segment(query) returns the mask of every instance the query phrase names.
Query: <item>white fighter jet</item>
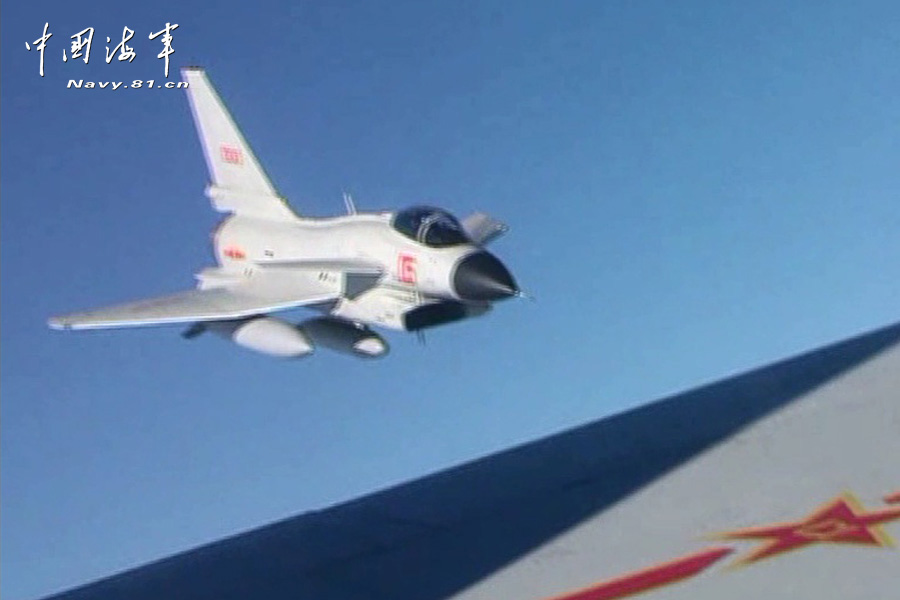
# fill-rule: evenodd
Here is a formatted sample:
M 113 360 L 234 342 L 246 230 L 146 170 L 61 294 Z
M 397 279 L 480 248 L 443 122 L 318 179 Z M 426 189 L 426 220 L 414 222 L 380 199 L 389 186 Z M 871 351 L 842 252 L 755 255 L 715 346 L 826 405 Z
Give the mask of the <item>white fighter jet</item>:
M 370 326 L 418 332 L 426 328 L 485 313 L 493 302 L 521 294 L 508 269 L 484 247 L 507 230 L 505 225 L 479 212 L 460 221 L 443 209 L 421 205 L 394 212 L 358 213 L 349 195 L 344 196 L 348 215 L 331 218 L 308 218 L 297 215 L 277 192 L 202 69 L 188 67 L 181 72 L 211 177 L 206 193 L 215 209 L 229 214 L 215 229 L 212 239 L 218 265 L 198 272 L 196 290 L 51 318 L 48 324 L 55 329 L 87 329 L 181 323 L 191 324 L 184 335 L 189 338 L 210 330 L 247 348 L 273 356 L 299 357 L 311 354 L 318 345 L 361 357 L 379 357 L 388 353 L 388 344 Z M 311 307 L 325 314 L 296 325 L 271 316 L 267 313 L 301 306 Z

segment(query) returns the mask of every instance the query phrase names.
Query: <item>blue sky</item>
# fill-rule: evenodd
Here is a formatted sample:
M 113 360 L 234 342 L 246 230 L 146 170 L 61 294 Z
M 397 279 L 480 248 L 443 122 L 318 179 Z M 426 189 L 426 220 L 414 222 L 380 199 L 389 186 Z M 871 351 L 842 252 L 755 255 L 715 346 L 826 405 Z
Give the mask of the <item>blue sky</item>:
M 2 597 L 32 599 L 288 515 L 334 503 L 897 319 L 900 124 L 900 8 L 893 2 L 576 2 L 227 2 L 212 8 L 173 3 L 4 3 L 2 10 L 2 148 L 2 289 Z M 433 331 L 422 348 L 413 336 L 387 333 L 393 353 L 384 361 L 364 362 L 324 352 L 299 363 L 267 359 L 210 336 L 184 342 L 176 328 L 84 333 L 51 332 L 44 324 L 50 314 L 189 288 L 195 271 L 211 263 L 207 235 L 218 219 L 202 194 L 207 174 L 182 90 L 66 90 L 69 78 L 100 81 L 163 80 L 160 42 L 146 36 L 176 22 L 170 81 L 181 65 L 204 65 L 280 191 L 306 215 L 340 213 L 342 188 L 350 190 L 361 207 L 375 209 L 432 201 L 461 215 L 480 209 L 508 221 L 512 231 L 494 247 L 537 301 L 506 302 L 487 317 Z M 124 25 L 136 30 L 134 62 L 105 64 L 105 37 L 118 38 Z M 61 61 L 69 36 L 92 25 L 97 31 L 90 63 Z M 48 21 L 51 28 L 42 79 L 36 50 L 25 51 Z

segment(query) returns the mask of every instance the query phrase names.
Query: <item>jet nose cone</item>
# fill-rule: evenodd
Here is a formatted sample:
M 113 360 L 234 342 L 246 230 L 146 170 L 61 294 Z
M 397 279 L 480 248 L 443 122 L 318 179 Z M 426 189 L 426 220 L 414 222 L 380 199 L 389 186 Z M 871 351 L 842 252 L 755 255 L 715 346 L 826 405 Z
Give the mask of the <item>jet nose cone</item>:
M 458 263 L 452 276 L 453 289 L 460 299 L 471 301 L 495 301 L 516 295 L 519 290 L 507 268 L 495 257 L 484 251 L 471 254 L 465 257 Z

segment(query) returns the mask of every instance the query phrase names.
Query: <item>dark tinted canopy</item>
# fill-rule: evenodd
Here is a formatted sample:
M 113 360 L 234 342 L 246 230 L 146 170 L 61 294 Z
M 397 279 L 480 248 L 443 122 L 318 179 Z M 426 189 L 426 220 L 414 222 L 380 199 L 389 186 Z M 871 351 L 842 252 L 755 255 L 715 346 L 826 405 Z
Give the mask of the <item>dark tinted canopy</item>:
M 444 247 L 468 243 L 469 241 L 460 223 L 453 215 L 441 209 L 427 206 L 415 206 L 397 212 L 393 221 L 393 227 L 399 232 L 409 238 L 431 247 Z

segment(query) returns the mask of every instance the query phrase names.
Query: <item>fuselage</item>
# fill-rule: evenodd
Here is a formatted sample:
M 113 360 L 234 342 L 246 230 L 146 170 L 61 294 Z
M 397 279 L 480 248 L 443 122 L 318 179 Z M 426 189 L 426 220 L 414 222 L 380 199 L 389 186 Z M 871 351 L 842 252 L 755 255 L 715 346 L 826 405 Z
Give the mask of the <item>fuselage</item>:
M 346 299 L 333 307 L 332 314 L 365 323 L 406 330 L 402 308 L 417 300 L 449 301 L 466 304 L 475 314 L 481 312 L 489 302 L 514 295 L 517 289 L 508 272 L 499 261 L 476 244 L 465 241 L 443 245 L 429 244 L 426 235 L 412 237 L 401 232 L 395 224 L 398 213 L 381 212 L 356 214 L 327 218 L 299 218 L 293 222 L 276 222 L 237 215 L 226 218 L 213 233 L 213 245 L 216 258 L 223 270 L 250 273 L 267 265 L 322 261 L 323 265 L 341 261 L 371 265 L 383 273 L 374 292 L 358 299 Z M 321 277 L 341 276 L 323 266 Z M 426 228 L 430 225 L 426 218 L 422 227 Z
M 448 299 L 460 299 L 453 291 L 451 276 L 454 265 L 464 257 L 480 250 L 472 245 L 462 245 L 445 248 L 429 248 L 406 238 L 390 228 L 391 212 L 342 216 L 332 218 L 300 219 L 295 223 L 281 223 L 234 216 L 223 221 L 214 234 L 214 251 L 219 264 L 226 268 L 252 268 L 257 265 L 274 262 L 350 260 L 378 264 L 385 273 L 383 283 L 394 286 L 416 288 L 421 294 Z

